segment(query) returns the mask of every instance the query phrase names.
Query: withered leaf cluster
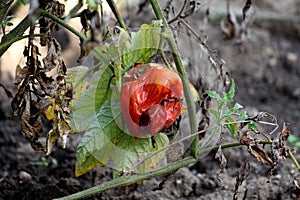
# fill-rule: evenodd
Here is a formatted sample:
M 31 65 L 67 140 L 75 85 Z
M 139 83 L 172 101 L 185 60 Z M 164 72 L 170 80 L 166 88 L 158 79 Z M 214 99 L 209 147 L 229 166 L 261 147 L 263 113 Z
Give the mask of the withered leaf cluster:
M 275 138 L 272 140 L 266 141 L 267 143 L 271 143 L 271 148 L 270 152 L 267 152 L 265 148 L 264 150 L 262 142 L 259 142 L 256 138 L 251 136 L 251 131 L 245 131 L 242 136 L 240 140 L 240 143 L 246 145 L 248 148 L 248 152 L 259 162 L 271 167 L 268 173 L 268 178 L 271 178 L 272 174 L 272 172 L 278 165 L 280 161 L 280 160 L 284 160 L 287 156 L 287 151 L 285 147 L 285 143 L 286 143 L 290 134 L 290 131 L 288 127 L 284 124 L 282 131 L 278 134 L 277 138 Z
M 23 54 L 26 59 L 25 66 L 21 67 L 19 64 L 16 69 L 15 83 L 18 87 L 18 90 L 11 103 L 12 111 L 11 117 L 19 116 L 21 123 L 21 130 L 24 138 L 28 140 L 34 150 L 46 152 L 46 155 L 50 154 L 58 137 L 63 137 L 63 144 L 65 144 L 65 140 L 71 129 L 69 116 L 70 114 L 70 103 L 72 99 L 72 86 L 65 81 L 65 78 L 67 69 L 64 62 L 60 57 L 61 51 L 61 46 L 52 35 L 54 30 L 54 29 L 48 27 L 55 27 L 50 20 L 43 24 L 42 25 L 40 20 L 41 29 L 45 30 L 46 37 L 41 41 L 42 45 L 47 45 L 48 49 L 47 54 L 42 60 L 40 55 L 38 46 L 34 44 L 32 38 L 29 39 L 28 46 L 26 46 Z M 39 140 L 43 131 L 43 126 L 46 121 L 52 121 L 52 128 L 48 133 L 46 143 L 43 143 Z M 51 2 L 49 5 L 53 14 L 61 14 L 62 6 L 57 2 Z
M 251 137 L 250 133 L 247 131 L 245 131 L 242 136 L 240 140 L 240 143 L 248 146 L 248 152 L 258 161 L 266 165 L 273 166 L 277 165 L 276 164 L 261 147 L 260 147 L 255 138 Z

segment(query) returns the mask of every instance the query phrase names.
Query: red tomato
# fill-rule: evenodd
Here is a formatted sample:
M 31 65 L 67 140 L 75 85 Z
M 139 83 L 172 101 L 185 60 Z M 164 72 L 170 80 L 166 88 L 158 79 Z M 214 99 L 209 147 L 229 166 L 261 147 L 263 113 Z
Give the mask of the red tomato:
M 167 129 L 176 119 L 180 114 L 182 106 L 183 94 L 183 86 L 180 77 L 173 71 L 158 64 L 150 63 L 151 64 L 144 65 L 140 64 L 131 69 L 124 77 L 124 83 L 121 92 L 121 102 L 123 115 L 129 131 L 134 137 L 139 138 L 148 134 L 154 135 L 163 130 Z

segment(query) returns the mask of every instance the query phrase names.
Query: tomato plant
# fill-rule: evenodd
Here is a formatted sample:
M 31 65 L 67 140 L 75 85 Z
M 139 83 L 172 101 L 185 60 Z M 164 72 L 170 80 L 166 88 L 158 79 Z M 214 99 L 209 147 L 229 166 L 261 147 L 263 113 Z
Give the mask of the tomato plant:
M 121 102 L 124 119 L 130 132 L 134 137 L 139 138 L 147 134 L 156 135 L 158 132 L 167 128 L 173 123 L 180 114 L 182 105 L 183 95 L 183 87 L 179 76 L 173 71 L 160 65 L 160 64 L 151 63 L 146 65 L 141 64 L 137 65 L 129 71 L 127 75 L 124 79 L 124 83 L 121 92 Z M 141 76 L 137 75 L 141 72 Z
M 222 166 L 227 165 L 220 149 L 243 145 L 247 146 L 250 153 L 256 160 L 274 168 L 280 159 L 290 156 L 299 170 L 300 168 L 291 150 L 284 146 L 291 132 L 286 126 L 279 135 L 277 142 L 258 130 L 259 123 L 275 127 L 269 135 L 279 128 L 275 117 L 264 112 L 252 117 L 241 111 L 242 106 L 237 104 L 229 108 L 234 96 L 234 81 L 230 90 L 219 95 L 216 91 L 206 91 L 196 102 L 194 96 L 199 96 L 198 92 L 193 96 L 192 87 L 188 79 L 177 44 L 169 25 L 176 21 L 180 21 L 208 52 L 208 58 L 223 86 L 227 84 L 222 62 L 202 38 L 183 19 L 195 12 L 195 1 L 191 1 L 189 7 L 186 0 L 178 15 L 167 21 L 157 1 L 149 0 L 157 19 L 150 24 L 142 24 L 137 32 L 128 30 L 113 0 L 107 1 L 120 26 L 109 27 L 105 33 L 95 29 L 101 26 L 98 8 L 103 1 L 87 1 L 88 8 L 76 14 L 80 10 L 77 6 L 64 18 L 80 16 L 85 34 L 80 33 L 63 21 L 64 6 L 57 1 L 40 7 L 30 0 L 30 14 L 16 27 L 2 37 L 0 51 L 1 56 L 13 42 L 27 37 L 23 36 L 25 30 L 30 27 L 29 41 L 23 55 L 27 58 L 26 66 L 17 68 L 17 82 L 20 87 L 12 102 L 13 116 L 19 115 L 21 119 L 21 127 L 24 137 L 30 141 L 33 148 L 50 154 L 57 139 L 61 136 L 64 146 L 69 133 L 84 132 L 77 148 L 76 176 L 80 176 L 96 166 L 112 166 L 115 180 L 98 187 L 94 191 L 99 192 L 116 187 L 127 185 L 156 176 L 172 173 L 180 168 L 196 162 L 199 157 L 210 151 L 217 151 Z M 81 39 L 81 57 L 87 56 L 93 48 L 92 61 L 98 62 L 93 66 L 68 69 L 60 57 L 61 47 L 52 34 L 58 22 Z M 173 138 L 163 132 L 171 126 L 181 113 L 184 96 L 188 112 L 184 120 L 189 121 L 190 132 L 181 129 Z M 38 19 L 41 30 L 41 46 L 48 45 L 47 56 L 41 62 L 38 46 L 34 45 L 34 19 Z M 209 147 L 220 139 L 216 134 L 221 132 L 222 127 L 226 127 L 239 142 Z M 53 129 L 48 132 L 46 144 L 42 144 L 39 140 L 42 129 L 42 112 L 48 120 L 53 122 Z M 0 14 L 3 30 L 10 25 L 10 17 L 6 17 L 7 10 L 3 9 Z M 272 158 L 259 145 L 272 144 Z M 176 71 L 153 62 L 160 58 L 167 66 L 176 65 Z M 201 78 L 201 93 L 209 87 Z M 47 73 L 56 68 L 58 75 L 49 77 Z M 247 1 L 243 12 L 244 16 L 252 1 Z M 265 137 L 263 141 L 258 138 L 259 133 Z M 261 120 L 269 116 L 271 122 Z M 195 102 L 202 104 L 196 109 Z M 93 193 L 88 191 L 81 196 Z M 143 137 L 149 134 L 153 137 Z M 185 11 L 186 6 L 191 10 Z M 172 55 L 172 59 L 165 56 Z M 189 135 L 184 135 L 184 131 Z

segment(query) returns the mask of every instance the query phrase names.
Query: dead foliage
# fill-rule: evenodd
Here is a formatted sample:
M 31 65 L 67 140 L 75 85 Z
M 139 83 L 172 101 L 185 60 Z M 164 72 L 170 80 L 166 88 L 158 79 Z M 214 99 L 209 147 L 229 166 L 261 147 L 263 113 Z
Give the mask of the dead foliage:
M 54 145 L 59 137 L 63 137 L 63 144 L 65 144 L 66 138 L 71 129 L 69 116 L 70 112 L 70 102 L 72 98 L 72 86 L 67 83 L 65 79 L 67 69 L 64 62 L 60 59 L 61 47 L 53 36 L 53 31 L 56 31 L 57 24 L 48 19 L 41 18 L 39 22 L 40 26 L 40 32 L 47 35 L 40 41 L 42 46 L 47 45 L 48 49 L 47 54 L 42 60 L 38 45 L 34 45 L 33 37 L 30 37 L 28 44 L 25 48 L 23 54 L 26 59 L 25 66 L 18 65 L 15 72 L 15 80 L 18 90 L 11 103 L 12 111 L 11 117 L 19 116 L 21 123 L 21 130 L 24 138 L 28 140 L 35 151 L 44 151 L 46 155 L 50 154 Z M 48 3 L 45 7 L 49 8 L 49 12 L 61 18 L 64 11 L 64 5 L 55 1 Z M 52 129 L 48 132 L 47 137 L 46 144 L 42 143 L 40 139 L 43 129 L 43 124 L 47 121 L 52 121 Z M 34 33 L 34 26 L 31 26 L 30 34 Z M 54 75 L 49 75 L 49 72 L 55 72 Z
M 239 188 L 245 180 L 249 175 L 251 171 L 251 169 L 250 164 L 248 160 L 247 160 L 243 162 L 239 169 L 236 179 L 235 190 L 234 192 L 233 199 L 236 200 L 238 199 L 238 190 Z
M 220 163 L 220 170 L 217 172 L 216 177 L 217 175 L 217 179 L 223 186 L 221 175 L 221 173 L 223 173 L 227 164 L 227 160 L 222 151 L 221 146 L 219 146 L 219 148 L 216 154 L 215 155 L 215 159 L 219 159 L 218 160 Z
M 240 139 L 240 143 L 247 146 L 248 147 L 248 151 L 250 154 L 252 156 L 259 162 L 270 167 L 267 174 L 268 181 L 266 182 L 270 182 L 273 172 L 276 168 L 281 160 L 285 160 L 287 156 L 287 153 L 288 149 L 286 149 L 286 143 L 290 134 L 291 134 L 289 128 L 284 123 L 282 131 L 278 134 L 276 138 L 274 138 L 270 139 L 267 135 L 267 134 L 257 131 L 252 132 L 254 131 L 248 130 L 244 131 Z M 264 136 L 267 140 L 262 140 L 258 139 L 259 134 Z M 270 144 L 270 150 L 268 151 L 263 147 L 267 144 Z

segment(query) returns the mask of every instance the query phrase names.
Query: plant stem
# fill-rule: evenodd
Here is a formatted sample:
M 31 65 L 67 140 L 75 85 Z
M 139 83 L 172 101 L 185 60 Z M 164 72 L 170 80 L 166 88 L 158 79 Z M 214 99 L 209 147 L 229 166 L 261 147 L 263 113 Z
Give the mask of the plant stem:
M 28 14 L 15 28 L 8 33 L 6 34 L 2 37 L 0 45 L 4 47 L 0 48 L 0 58 L 3 55 L 10 46 L 12 44 L 8 45 L 2 45 L 7 43 L 15 38 L 23 35 L 25 31 L 30 25 L 30 20 L 28 16 Z
M 39 11 L 40 15 L 51 19 L 56 22 L 63 26 L 63 27 L 67 29 L 74 34 L 79 37 L 81 41 L 85 40 L 86 38 L 86 37 L 71 26 L 66 23 L 65 22 L 65 21 L 59 18 L 54 15 L 53 15 L 42 9 L 39 9 Z
M 102 184 L 74 194 L 66 197 L 60 198 L 57 200 L 67 200 L 84 198 L 104 191 L 107 190 L 119 187 L 125 186 L 147 179 L 157 176 L 169 173 L 176 170 L 193 163 L 196 162 L 196 159 L 192 157 L 188 157 L 184 159 L 171 164 L 165 167 L 154 170 L 146 173 L 129 176 L 124 176 Z
M 19 36 L 15 37 L 8 41 L 7 41 L 4 43 L 0 45 L 0 51 L 3 49 L 5 49 L 10 46 L 14 43 L 18 41 L 23 39 L 28 38 L 31 36 L 29 35 L 25 35 L 23 36 Z M 43 37 L 46 35 L 42 34 L 35 34 L 32 36 L 37 37 Z
M 126 26 L 117 8 L 116 4 L 114 0 L 107 0 L 107 2 L 110 7 L 110 8 L 112 11 L 114 15 L 119 23 L 121 27 L 122 28 L 126 30 Z
M 294 155 L 290 149 L 288 149 L 287 153 L 289 158 L 291 159 L 299 172 L 300 172 L 300 166 Z
M 167 40 L 169 45 L 172 52 L 172 54 L 176 67 L 177 70 L 182 80 L 183 85 L 184 89 L 185 97 L 187 104 L 189 119 L 191 134 L 197 132 L 197 127 L 196 114 L 194 101 L 192 93 L 190 89 L 189 82 L 187 75 L 183 66 L 181 58 L 178 50 L 176 44 L 175 40 L 171 32 L 167 22 L 165 18 L 157 1 L 158 0 L 150 0 L 150 2 L 155 13 L 157 18 L 161 20 L 162 20 L 163 27 L 163 31 L 168 35 Z M 197 159 L 199 156 L 199 139 L 196 135 L 191 145 L 191 153 L 193 157 Z

